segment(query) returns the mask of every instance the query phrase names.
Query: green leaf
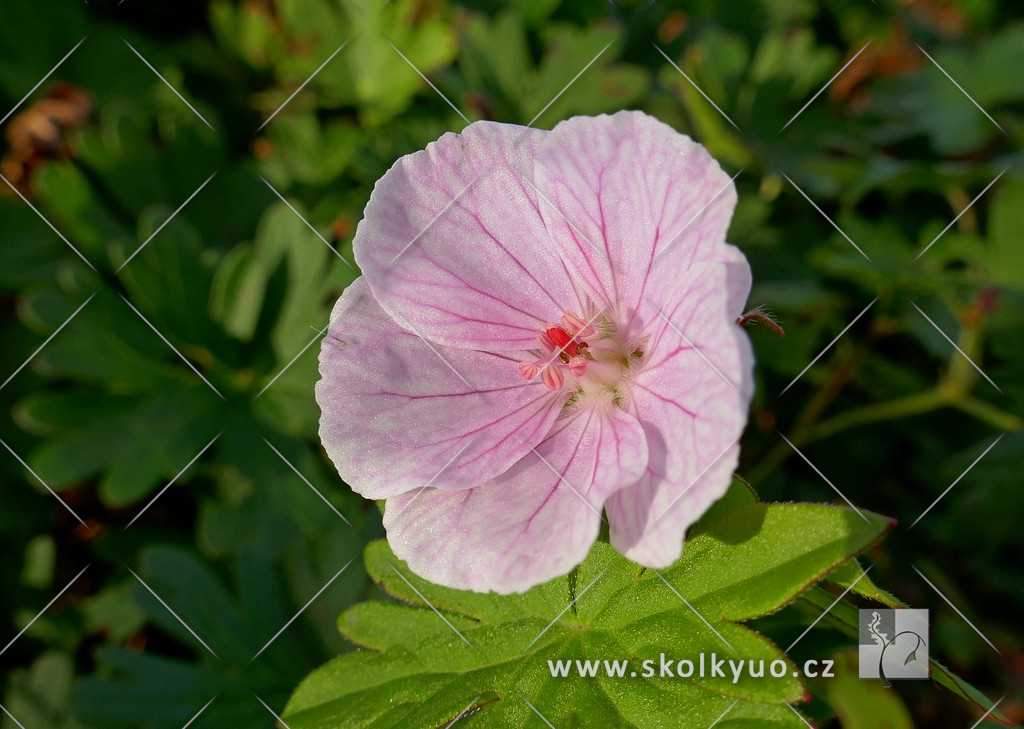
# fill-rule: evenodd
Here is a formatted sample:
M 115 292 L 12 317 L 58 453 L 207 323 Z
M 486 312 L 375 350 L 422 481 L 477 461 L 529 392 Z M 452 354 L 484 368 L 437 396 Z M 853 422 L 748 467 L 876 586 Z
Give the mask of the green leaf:
M 873 600 L 895 609 L 909 607 L 895 596 L 879 587 L 875 584 L 856 560 L 852 560 L 839 566 L 829 574 L 828 580 L 844 589 L 852 586 L 851 592 Z
M 62 652 L 47 651 L 34 660 L 29 667 L 16 669 L 9 674 L 8 683 L 3 700 L 3 706 L 10 717 L 17 717 L 16 724 L 4 715 L 0 722 L 4 729 L 25 726 L 44 726 L 53 729 L 83 729 L 83 725 L 75 718 L 70 706 L 71 687 L 76 672 L 72 656 Z
M 505 596 L 459 591 L 429 583 L 411 573 L 382 540 L 370 544 L 365 551 L 366 570 L 384 591 L 401 602 L 368 602 L 352 607 L 339 618 L 340 632 L 366 650 L 337 658 L 308 677 L 294 693 L 283 716 L 292 729 L 330 729 L 341 727 L 445 726 L 462 712 L 476 710 L 481 722 L 495 726 L 543 725 L 530 705 L 556 726 L 707 726 L 722 716 L 718 726 L 803 727 L 803 720 L 783 703 L 806 701 L 806 690 L 788 659 L 767 638 L 736 622 L 777 610 L 838 564 L 876 540 L 890 525 L 889 519 L 833 506 L 756 504 L 745 485 L 738 481 L 730 498 L 740 504 L 692 535 L 680 561 L 662 572 L 639 567 L 602 542 L 597 544 L 569 581 L 561 577 L 520 595 Z M 662 653 L 666 659 L 699 661 L 699 656 L 785 663 L 781 678 L 734 677 L 725 663 L 725 675 L 660 676 Z M 579 677 L 576 661 L 599 661 L 597 677 Z M 568 677 L 551 678 L 551 662 L 572 661 Z M 605 675 L 612 661 L 625 661 L 622 678 Z
M 834 678 L 821 681 L 825 699 L 835 710 L 844 729 L 877 729 L 882 726 L 891 729 L 913 729 L 914 724 L 907 709 L 895 691 L 884 687 L 880 681 L 868 681 L 858 678 L 858 660 L 856 652 L 843 652 L 832 656 Z
M 929 667 L 932 680 L 978 708 L 983 712 L 989 711 L 993 703 L 987 696 L 937 661 L 934 657 L 929 657 Z M 859 634 L 858 614 L 856 606 L 842 600 L 831 608 L 819 624 L 830 626 L 851 637 L 857 638 Z M 802 599 L 814 605 L 820 610 L 825 610 L 834 602 L 834 595 L 820 588 L 815 588 L 806 592 Z M 1008 725 L 1011 724 L 997 708 L 992 710 L 990 715 Z
M 73 692 L 74 715 L 92 727 L 180 729 L 211 699 L 217 696 L 195 726 L 240 727 L 270 726 L 267 712 L 253 697 L 254 692 L 272 706 L 280 706 L 299 677 L 322 660 L 323 651 L 305 628 L 319 606 L 342 603 L 353 590 L 334 583 L 319 600 L 300 609 L 326 581 L 348 558 L 340 553 L 341 564 L 333 563 L 325 570 L 313 566 L 312 585 L 303 580 L 294 597 L 282 582 L 294 582 L 295 566 L 269 561 L 267 550 L 240 550 L 233 562 L 230 582 L 193 552 L 176 546 L 149 546 L 140 551 L 138 574 L 159 597 L 160 601 L 130 575 L 124 585 L 134 594 L 133 608 L 149 619 L 138 635 L 172 637 L 182 646 L 174 655 L 167 655 L 151 644 L 145 651 L 107 644 L 95 653 L 101 670 L 77 682 Z M 100 624 L 117 614 L 103 607 Z M 292 626 L 288 619 L 299 611 L 304 616 Z M 205 649 L 196 636 L 217 653 L 218 659 Z M 319 560 L 306 557 L 307 569 Z M 57 726 L 41 720 L 36 726 Z M 195 656 L 187 661 L 182 654 Z
M 678 575 L 682 585 L 687 586 L 695 608 L 733 620 L 745 620 L 769 613 L 786 604 L 823 577 L 826 572 L 868 546 L 895 524 L 891 519 L 862 510 L 864 517 L 849 509 L 809 504 L 752 504 L 735 510 L 687 543 L 682 559 L 666 572 L 666 576 Z
M 1024 290 L 1024 257 L 1022 251 L 1019 222 L 1019 213 L 1024 205 L 1024 180 L 1017 178 L 1010 178 L 1005 181 L 999 189 L 992 203 L 989 224 L 989 241 L 985 258 L 989 274 L 994 280 Z
M 530 11 L 519 4 L 506 9 L 492 19 L 479 16 L 471 18 L 461 32 L 459 47 L 460 67 L 464 68 L 468 96 L 490 116 L 523 123 L 534 122 L 545 128 L 575 114 L 599 114 L 633 106 L 649 85 L 649 74 L 641 67 L 615 61 L 622 48 L 615 42 L 619 36 L 613 26 L 597 25 L 582 28 L 560 23 L 547 23 L 542 34 L 544 49 L 536 64 L 530 56 L 531 38 L 525 17 Z M 586 71 L 567 86 L 567 69 L 574 69 L 573 73 Z
M 734 474 L 732 482 L 726 494 L 713 504 L 691 528 L 691 535 L 705 529 L 716 521 L 735 509 L 740 507 L 758 502 L 757 494 L 750 485 L 742 478 Z

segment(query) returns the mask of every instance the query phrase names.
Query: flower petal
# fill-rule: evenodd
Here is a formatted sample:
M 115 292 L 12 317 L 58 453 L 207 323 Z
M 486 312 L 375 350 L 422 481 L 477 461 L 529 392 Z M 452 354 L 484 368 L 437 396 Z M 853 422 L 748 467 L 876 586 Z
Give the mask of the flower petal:
M 431 581 L 454 588 L 507 593 L 520 592 L 565 573 L 584 559 L 599 532 L 602 504 L 611 493 L 637 480 L 647 462 L 647 447 L 639 422 L 617 407 L 582 409 L 559 420 L 546 440 L 503 475 L 474 489 L 453 493 L 432 489 L 388 499 L 383 519 L 394 554 L 405 560 L 413 571 Z
M 535 183 L 543 195 L 541 212 L 552 237 L 570 268 L 600 305 L 615 309 L 629 332 L 649 323 L 637 320 L 640 302 L 646 298 L 664 301 L 666 292 L 674 287 L 681 272 L 717 256 L 717 248 L 723 243 L 737 196 L 732 182 L 704 147 L 650 116 L 639 112 L 620 112 L 611 116 L 575 117 L 561 123 L 541 142 L 535 163 Z
M 734 321 L 749 289 L 749 271 L 741 257 L 696 267 L 684 279 L 674 303 L 657 314 L 664 325 L 654 334 L 646 366 L 630 379 L 628 406 L 643 426 L 650 452 L 648 467 L 638 483 L 615 494 L 607 504 L 612 544 L 627 557 L 650 567 L 665 567 L 680 557 L 684 532 L 727 490 L 738 459 L 738 442 L 745 426 L 753 387 L 753 354 L 747 335 Z
M 531 183 L 534 150 L 548 132 L 489 122 L 475 122 L 459 134 L 447 134 L 421 151 L 403 157 L 378 181 L 353 241 L 355 257 L 381 306 L 399 323 L 407 322 L 429 340 L 452 346 L 492 350 L 534 348 L 538 329 L 577 303 L 566 270 L 550 244 Z
M 384 498 L 429 485 L 446 491 L 468 488 L 499 475 L 531 450 L 550 430 L 565 398 L 535 383 L 524 382 L 518 374 L 516 358 L 432 344 L 394 323 L 376 302 L 364 277 L 358 279 L 346 290 L 334 308 L 329 333 L 323 343 L 320 358 L 321 379 L 316 386 L 316 399 L 322 410 L 319 436 L 342 477 L 353 489 L 368 498 Z

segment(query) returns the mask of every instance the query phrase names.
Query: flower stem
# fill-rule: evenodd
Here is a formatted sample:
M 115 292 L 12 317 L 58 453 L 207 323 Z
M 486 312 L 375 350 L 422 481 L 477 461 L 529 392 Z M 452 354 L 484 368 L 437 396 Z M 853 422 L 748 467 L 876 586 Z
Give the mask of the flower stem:
M 1024 422 L 1021 418 L 1005 412 L 985 401 L 972 397 L 965 397 L 951 402 L 953 406 L 970 415 L 997 428 L 1007 431 L 1016 431 L 1024 428 Z
M 806 442 L 822 439 L 848 428 L 927 412 L 952 405 L 955 401 L 946 390 L 938 388 L 933 389 L 878 404 L 850 410 L 823 421 L 803 431 L 801 441 Z

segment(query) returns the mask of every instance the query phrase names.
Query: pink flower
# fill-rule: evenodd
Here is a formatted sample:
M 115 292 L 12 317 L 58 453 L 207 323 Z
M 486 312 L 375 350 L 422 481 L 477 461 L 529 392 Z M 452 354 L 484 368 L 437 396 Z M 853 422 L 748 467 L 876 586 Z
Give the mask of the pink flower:
M 420 576 L 444 585 L 477 591 L 518 592 L 567 572 L 586 557 L 606 514 L 612 545 L 632 560 L 651 567 L 666 567 L 680 556 L 685 530 L 729 487 L 752 390 L 752 353 L 746 336 L 736 324 L 751 285 L 744 255 L 723 241 L 736 199 L 732 182 L 702 146 L 645 114 L 625 111 L 611 116 L 572 118 L 549 132 L 481 121 L 399 160 L 377 183 L 354 238 L 355 257 L 363 273 L 338 300 L 322 350 L 317 399 L 323 411 L 320 434 L 343 480 L 368 499 L 386 499 L 384 522 L 392 549 Z

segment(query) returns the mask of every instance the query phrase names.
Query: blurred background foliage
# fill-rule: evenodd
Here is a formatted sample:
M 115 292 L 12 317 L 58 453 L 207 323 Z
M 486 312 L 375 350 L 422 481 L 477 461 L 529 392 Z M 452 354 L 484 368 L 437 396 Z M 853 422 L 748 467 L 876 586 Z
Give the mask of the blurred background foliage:
M 778 436 L 785 433 L 854 503 L 901 520 L 883 547 L 869 555 L 874 579 L 914 606 L 932 608 L 932 653 L 980 687 L 1016 722 L 1024 718 L 1021 539 L 1024 388 L 1024 257 L 1019 225 L 1023 209 L 1024 9 L 1011 2 L 808 0 L 652 1 L 342 0 L 0 1 L 0 112 L 22 104 L 5 120 L 0 203 L 0 432 L 7 448 L 0 453 L 0 635 L 19 636 L 3 652 L 1 727 L 39 728 L 180 727 L 216 696 L 192 726 L 268 727 L 301 676 L 347 647 L 333 625 L 341 609 L 376 592 L 359 564 L 361 547 L 382 532 L 378 512 L 342 485 L 317 443 L 316 354 L 332 301 L 353 278 L 351 238 L 373 184 L 396 159 L 470 120 L 485 118 L 549 128 L 566 117 L 640 107 L 704 143 L 735 178 L 741 196 L 730 236 L 750 257 L 756 281 L 750 304 L 769 305 L 787 329 L 784 339 L 753 329 L 759 385 L 740 469 L 765 500 L 837 500 L 829 486 Z M 827 726 L 910 726 L 967 726 L 981 714 L 926 682 L 883 693 L 848 681 L 816 685 L 809 712 Z M 794 659 L 850 646 L 826 631 L 813 631 Z M 1002 653 L 997 655 L 911 568 L 920 568 Z M 791 608 L 758 627 L 784 637 L 804 617 Z M 918 524 L 909 525 L 998 438 L 1002 438 Z M 791 118 L 847 61 L 850 65 L 790 124 Z M 860 313 L 855 324 L 804 373 L 804 368 Z M 45 492 L 42 481 L 59 493 L 83 523 Z M 75 51 L 36 89 L 36 84 L 73 47 Z M 172 607 L 205 646 L 155 598 Z M 942 333 L 985 371 L 980 375 Z M 301 607 L 309 608 L 265 647 Z

